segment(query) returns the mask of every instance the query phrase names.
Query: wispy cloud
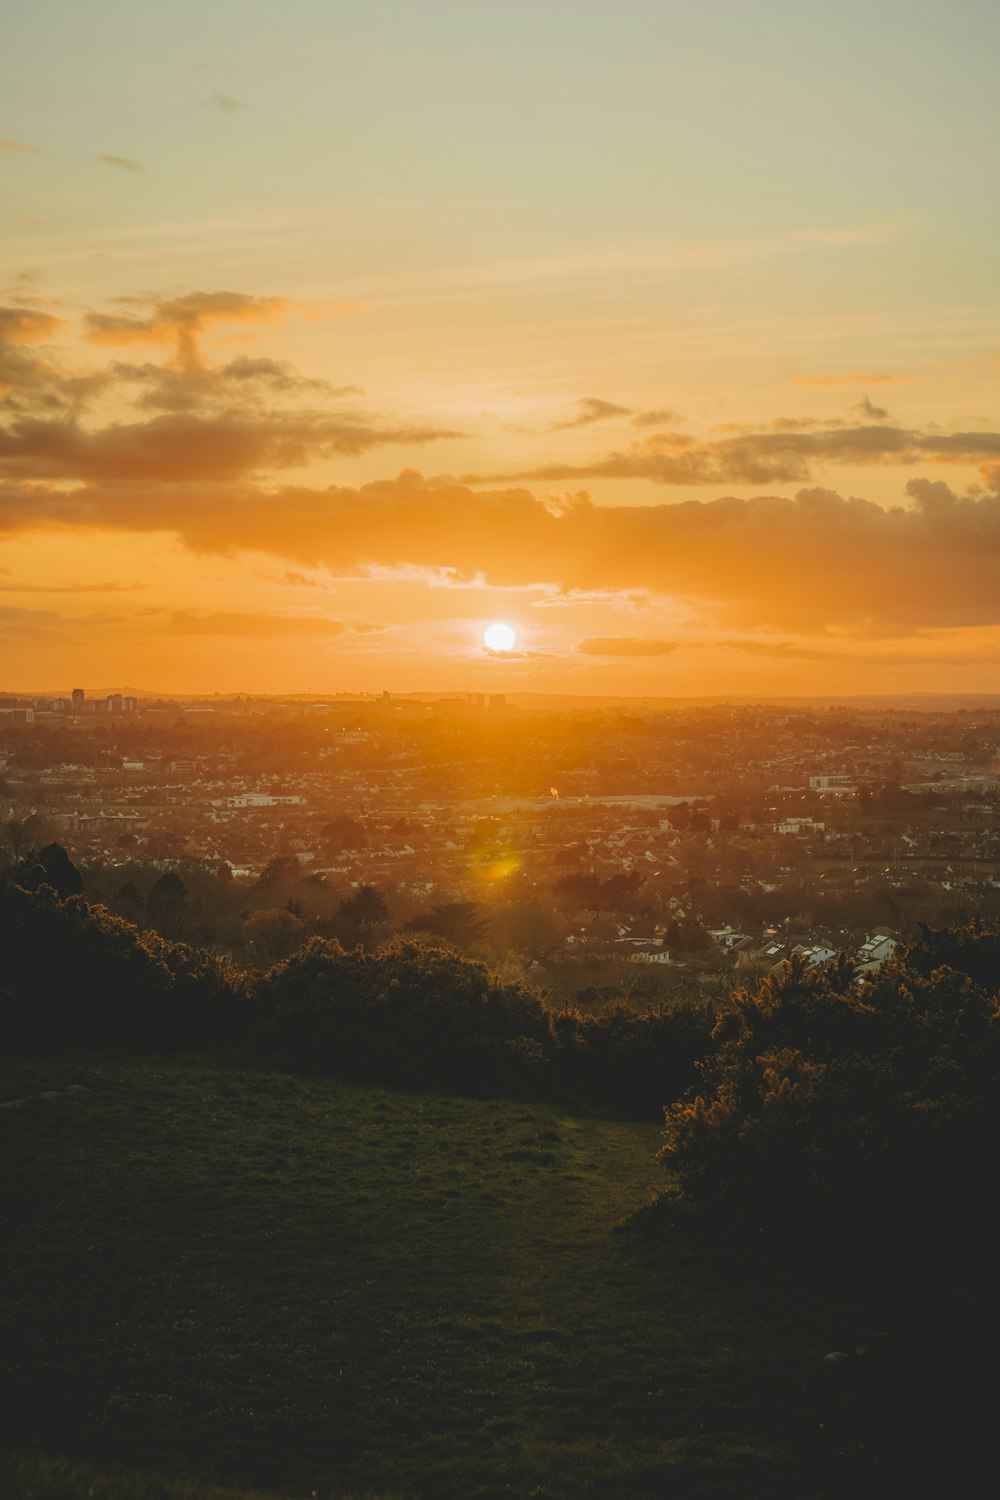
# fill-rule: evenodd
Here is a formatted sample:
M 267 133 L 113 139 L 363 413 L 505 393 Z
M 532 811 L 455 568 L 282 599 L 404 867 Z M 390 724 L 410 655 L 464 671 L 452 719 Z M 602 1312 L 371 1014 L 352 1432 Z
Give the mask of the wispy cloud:
M 97 159 L 110 166 L 136 173 L 142 173 L 146 170 L 143 165 L 131 158 L 109 154 L 101 154 Z
M 244 107 L 242 101 L 229 94 L 215 91 L 211 96 L 210 103 L 224 112 L 236 112 Z
M 652 409 L 637 413 L 633 416 L 631 425 L 638 428 L 644 428 L 656 426 L 663 426 L 676 423 L 682 420 L 680 414 L 668 409 Z
M 0 139 L 0 151 L 15 153 L 36 154 L 39 152 L 39 148 L 29 144 L 14 141 L 6 139 Z
M 707 440 L 674 430 L 658 432 L 625 448 L 581 462 L 548 463 L 512 472 L 462 476 L 467 484 L 485 484 L 527 482 L 560 483 L 592 479 L 640 480 L 662 486 L 747 485 L 802 483 L 812 479 L 817 469 L 829 466 L 894 464 L 911 467 L 918 462 L 983 465 L 1000 461 L 1000 431 L 945 432 L 903 428 L 885 421 L 889 413 L 865 400 L 858 410 L 868 420 L 862 425 L 834 421 L 825 425 L 813 419 L 775 419 L 756 431 L 741 424 L 730 424 L 736 435 Z
M 588 397 L 579 399 L 575 404 L 578 414 L 573 418 L 552 424 L 548 430 L 553 431 L 573 430 L 588 427 L 598 423 L 630 415 L 630 409 L 599 398 Z

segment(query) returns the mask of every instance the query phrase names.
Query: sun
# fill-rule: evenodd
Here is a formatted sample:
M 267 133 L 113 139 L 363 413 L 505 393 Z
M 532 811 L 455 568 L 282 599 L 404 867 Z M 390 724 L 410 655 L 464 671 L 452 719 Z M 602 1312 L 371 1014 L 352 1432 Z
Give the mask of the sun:
M 517 637 L 514 629 L 508 624 L 504 622 L 494 622 L 488 626 L 484 632 L 483 639 L 485 646 L 491 651 L 499 653 L 508 653 L 515 647 Z

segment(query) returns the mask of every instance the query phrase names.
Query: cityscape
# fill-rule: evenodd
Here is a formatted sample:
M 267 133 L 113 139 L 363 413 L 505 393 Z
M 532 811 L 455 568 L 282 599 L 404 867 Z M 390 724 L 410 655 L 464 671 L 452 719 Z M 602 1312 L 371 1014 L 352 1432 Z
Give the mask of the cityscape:
M 25 844 L 61 843 L 79 868 L 88 897 L 167 936 L 214 947 L 250 962 L 282 956 L 316 935 L 383 941 L 394 931 L 427 931 L 469 950 L 514 963 L 562 1003 L 649 1004 L 762 976 L 796 953 L 817 966 L 848 950 L 864 973 L 920 928 L 1000 915 L 1000 704 L 975 708 L 699 704 L 536 707 L 502 695 L 378 695 L 322 701 L 257 698 L 161 700 L 74 692 L 0 704 L 0 791 L 6 823 Z M 381 897 L 380 919 L 364 935 L 339 913 L 359 889 L 371 887 Z M 186 897 L 159 911 L 149 892 L 167 870 L 179 875 Z M 252 936 L 264 913 L 277 913 L 271 933 Z

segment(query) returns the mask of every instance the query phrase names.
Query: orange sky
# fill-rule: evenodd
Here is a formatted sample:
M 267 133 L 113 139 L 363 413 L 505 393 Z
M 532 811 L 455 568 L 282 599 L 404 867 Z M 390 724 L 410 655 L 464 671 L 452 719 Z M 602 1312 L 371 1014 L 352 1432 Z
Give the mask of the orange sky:
M 568 32 L 554 6 L 510 5 L 502 35 L 491 7 L 435 0 L 415 10 L 387 0 L 350 16 L 299 0 L 279 24 L 221 4 L 210 18 L 185 0 L 156 22 L 157 73 L 133 8 L 101 0 L 87 18 L 43 0 L 8 49 L 0 157 L 5 203 L 0 319 L 0 689 L 23 691 L 123 684 L 155 692 L 452 690 L 721 695 L 991 691 L 1000 688 L 1000 440 L 995 272 L 998 208 L 984 184 L 992 126 L 988 68 L 1000 31 L 995 11 L 974 4 L 912 8 L 903 51 L 892 4 L 802 7 L 762 0 L 752 34 L 740 29 L 746 9 L 712 0 L 705 11 L 626 0 L 616 21 L 583 0 Z M 485 651 L 482 631 L 497 619 L 518 631 L 512 653 Z M 57 9 L 63 26 L 45 69 L 26 66 Z M 866 53 L 839 43 L 864 20 Z M 824 76 L 800 77 L 822 48 Z

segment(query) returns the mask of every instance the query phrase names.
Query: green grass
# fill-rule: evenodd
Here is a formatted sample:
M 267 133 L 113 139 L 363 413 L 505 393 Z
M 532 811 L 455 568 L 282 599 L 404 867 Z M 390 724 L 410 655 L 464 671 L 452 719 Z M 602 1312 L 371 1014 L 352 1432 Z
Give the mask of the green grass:
M 654 1238 L 622 1223 L 661 1188 L 657 1127 L 565 1114 L 558 1107 L 398 1093 L 193 1060 L 99 1057 L 0 1064 L 0 1100 L 24 1101 L 0 1112 L 0 1148 L 7 1178 L 2 1251 L 0 1442 L 20 1453 L 69 1455 L 75 1462 L 286 1494 L 416 1496 L 426 1500 L 494 1500 L 498 1497 L 821 1497 L 920 1493 L 927 1474 L 955 1474 L 980 1429 L 955 1363 L 981 1355 L 971 1321 L 932 1323 L 923 1297 L 877 1298 L 723 1256 L 676 1230 Z M 89 1478 L 96 1500 L 217 1500 L 206 1491 Z M 83 1500 L 69 1480 L 2 1491 L 38 1500 Z
M 256 1490 L 221 1487 L 199 1481 L 173 1481 L 122 1468 L 106 1469 L 63 1459 L 0 1452 L 0 1494 L 7 1500 L 279 1500 L 283 1498 Z M 359 1496 L 352 1500 L 370 1500 Z M 379 1500 L 393 1500 L 386 1495 Z

